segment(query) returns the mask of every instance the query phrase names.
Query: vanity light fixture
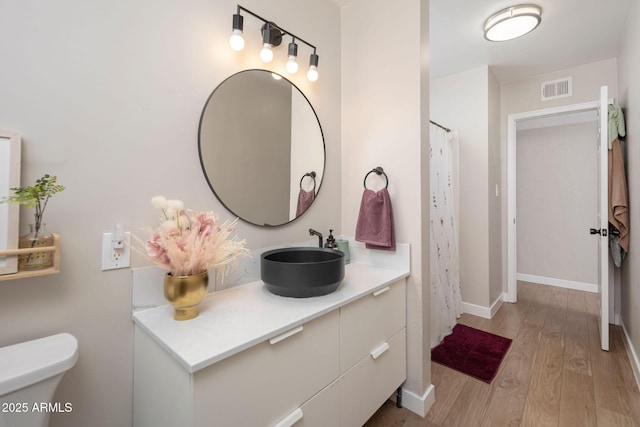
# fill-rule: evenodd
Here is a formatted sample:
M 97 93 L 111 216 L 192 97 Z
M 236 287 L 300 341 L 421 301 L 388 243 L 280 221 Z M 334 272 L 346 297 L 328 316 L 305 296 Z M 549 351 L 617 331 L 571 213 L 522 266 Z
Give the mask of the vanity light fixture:
M 295 42 L 295 38 L 293 38 L 291 43 L 289 43 L 288 48 L 288 60 L 285 66 L 286 70 L 291 74 L 295 74 L 298 70 L 299 67 L 297 61 L 297 56 L 298 46 Z
M 263 36 L 263 47 L 260 52 L 260 57 L 264 63 L 270 63 L 273 59 L 273 55 L 271 39 L 270 35 L 271 33 L 271 27 L 269 23 L 265 23 L 262 30 Z
M 485 21 L 484 28 L 484 37 L 490 41 L 505 41 L 514 39 L 524 35 L 532 31 L 538 27 L 541 22 L 541 14 L 542 10 L 539 6 L 531 4 L 524 4 L 520 5 L 514 6 L 498 11 Z
M 307 77 L 309 81 L 313 82 L 317 81 L 318 77 L 318 73 L 317 69 L 319 57 L 315 54 L 315 50 L 314 48 L 314 53 L 311 55 L 310 60 L 310 65 L 309 69 L 307 73 Z
M 233 29 L 232 34 L 229 41 L 231 46 L 233 50 L 237 51 L 241 51 L 244 47 L 245 43 L 243 36 L 243 17 L 239 13 L 233 15 Z
M 292 41 L 288 46 L 288 58 L 285 68 L 288 73 L 293 74 L 297 72 L 299 67 L 297 60 L 298 52 L 298 46 L 297 41 L 303 43 L 314 51 L 310 56 L 310 65 L 307 74 L 308 81 L 315 82 L 318 78 L 318 72 L 317 70 L 319 57 L 316 53 L 316 47 L 272 22 L 265 19 L 243 7 L 239 5 L 237 7 L 237 13 L 233 15 L 233 21 L 232 34 L 229 41 L 232 49 L 239 51 L 243 49 L 245 44 L 243 33 L 243 19 L 242 12 L 246 13 L 260 20 L 264 23 L 261 29 L 262 33 L 262 48 L 260 51 L 260 57 L 264 63 L 269 63 L 273 60 L 274 54 L 273 48 L 281 45 L 283 35 L 288 35 L 292 37 Z

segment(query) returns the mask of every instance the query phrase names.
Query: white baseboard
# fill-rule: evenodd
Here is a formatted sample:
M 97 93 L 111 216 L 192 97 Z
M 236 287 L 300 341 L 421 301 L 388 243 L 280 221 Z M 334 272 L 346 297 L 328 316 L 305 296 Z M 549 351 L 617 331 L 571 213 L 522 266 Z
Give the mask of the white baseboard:
M 422 417 L 425 417 L 431 407 L 435 402 L 435 388 L 431 383 L 425 392 L 422 396 L 420 396 L 403 388 L 402 391 L 402 406 L 407 409 Z
M 490 308 L 490 312 L 491 318 L 493 318 L 502 305 L 504 301 L 506 298 L 506 294 L 502 293 L 494 302 L 491 306 Z
M 503 303 L 505 298 L 505 294 L 503 293 L 496 299 L 490 307 L 485 307 L 469 303 L 463 302 L 462 305 L 463 312 L 476 316 L 488 319 L 491 319 L 496 313 L 499 309 Z
M 640 386 L 640 360 L 634 348 L 623 322 L 621 324 L 623 331 L 623 341 L 632 367 L 636 382 L 639 388 Z
M 521 273 L 516 273 L 516 279 L 520 281 L 524 281 L 539 284 L 552 286 L 596 293 L 598 292 L 598 288 L 597 284 L 593 284 L 566 280 L 562 279 L 551 278 Z

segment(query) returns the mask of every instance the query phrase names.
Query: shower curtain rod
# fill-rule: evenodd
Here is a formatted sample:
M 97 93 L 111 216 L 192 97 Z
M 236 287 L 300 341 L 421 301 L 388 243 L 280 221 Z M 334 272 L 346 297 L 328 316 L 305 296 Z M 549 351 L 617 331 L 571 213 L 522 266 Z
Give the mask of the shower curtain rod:
M 430 123 L 446 131 L 447 132 L 451 132 L 451 129 L 448 128 L 443 126 L 432 120 L 430 120 Z

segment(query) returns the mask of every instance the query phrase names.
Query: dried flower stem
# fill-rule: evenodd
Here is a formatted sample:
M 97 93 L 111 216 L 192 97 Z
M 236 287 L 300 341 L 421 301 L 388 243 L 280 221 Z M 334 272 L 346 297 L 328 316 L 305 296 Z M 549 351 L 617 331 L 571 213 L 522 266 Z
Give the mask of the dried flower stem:
M 133 237 L 144 251 L 134 247 L 135 250 L 152 263 L 168 271 L 174 276 L 184 276 L 198 274 L 213 268 L 225 276 L 240 256 L 248 255 L 249 251 L 245 248 L 246 240 L 241 240 L 236 236 L 231 237 L 238 219 L 225 221 L 222 225 L 218 225 L 218 216 L 213 212 L 197 212 L 185 209 L 179 201 L 168 201 L 159 195 L 152 200 L 155 207 L 161 208 L 165 219 L 155 231 L 148 227 L 144 229 L 150 236 L 147 240 L 143 240 L 136 236 Z

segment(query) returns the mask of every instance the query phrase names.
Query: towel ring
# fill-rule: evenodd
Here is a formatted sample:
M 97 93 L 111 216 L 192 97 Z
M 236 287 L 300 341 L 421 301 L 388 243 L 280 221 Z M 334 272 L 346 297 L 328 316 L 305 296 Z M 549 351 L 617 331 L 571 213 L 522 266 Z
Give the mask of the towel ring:
M 376 167 L 367 173 L 364 178 L 364 187 L 366 190 L 366 182 L 367 178 L 371 173 L 375 173 L 378 175 L 384 175 L 384 177 L 386 181 L 385 188 L 388 188 L 388 178 L 382 167 Z
M 300 188 L 302 191 L 302 184 L 305 177 L 309 176 L 313 181 L 313 190 L 315 194 L 316 186 L 316 182 L 315 177 L 316 179 L 316 175 L 315 171 L 312 171 L 312 172 L 304 174 L 301 179 L 300 182 Z

